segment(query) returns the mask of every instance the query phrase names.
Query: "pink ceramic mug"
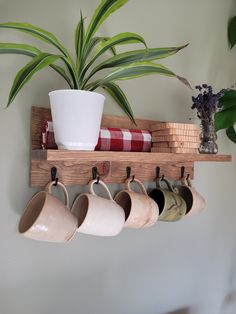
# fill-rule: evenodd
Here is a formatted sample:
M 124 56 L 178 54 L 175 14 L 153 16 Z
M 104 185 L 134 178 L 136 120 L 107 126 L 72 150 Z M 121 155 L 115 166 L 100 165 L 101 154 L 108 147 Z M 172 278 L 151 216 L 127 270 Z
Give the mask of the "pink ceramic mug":
M 120 233 L 124 226 L 125 219 L 125 215 L 123 210 L 113 199 L 108 188 L 104 182 L 100 179 L 98 184 L 102 186 L 108 196 L 108 199 L 99 196 L 95 194 L 94 188 L 94 184 L 97 183 L 97 179 L 89 182 L 89 193 L 85 193 L 78 195 L 73 204 L 72 208 L 72 212 L 77 216 L 78 220 L 78 227 L 77 231 L 82 233 L 94 235 L 99 236 L 114 236 Z
M 126 216 L 125 227 L 136 228 L 145 228 L 150 227 L 155 224 L 158 218 L 159 214 L 159 210 L 158 206 L 155 201 L 151 199 L 148 195 L 146 190 L 142 182 L 137 179 L 132 179 L 130 178 L 125 181 L 125 189 L 117 194 L 114 199 L 124 210 Z M 134 192 L 131 188 L 131 181 L 134 181 L 140 187 L 141 193 Z
M 65 205 L 58 199 L 52 195 L 52 187 L 55 182 L 50 182 L 45 188 L 45 190 L 37 193 L 29 202 L 24 211 L 19 223 L 18 229 L 21 234 L 27 237 L 35 240 L 53 242 L 59 242 L 63 243 L 68 241 L 72 239 L 76 231 L 77 227 L 77 218 L 73 215 L 69 209 L 69 199 L 67 191 L 65 187 L 62 183 L 58 182 L 57 183 L 62 189 L 64 193 L 65 201 Z

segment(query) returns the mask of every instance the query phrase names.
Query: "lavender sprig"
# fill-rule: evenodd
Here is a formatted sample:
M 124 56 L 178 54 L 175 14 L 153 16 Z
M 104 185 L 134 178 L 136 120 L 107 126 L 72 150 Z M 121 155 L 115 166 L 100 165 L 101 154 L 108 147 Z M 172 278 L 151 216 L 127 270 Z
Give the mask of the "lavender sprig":
M 212 86 L 205 84 L 201 84 L 203 85 L 198 85 L 194 87 L 199 91 L 199 93 L 196 97 L 192 97 L 193 104 L 191 108 L 192 109 L 196 109 L 198 118 L 204 123 L 209 123 L 211 122 L 213 118 L 213 114 L 220 108 L 219 100 L 224 94 L 226 90 L 224 89 L 215 94 L 213 92 Z

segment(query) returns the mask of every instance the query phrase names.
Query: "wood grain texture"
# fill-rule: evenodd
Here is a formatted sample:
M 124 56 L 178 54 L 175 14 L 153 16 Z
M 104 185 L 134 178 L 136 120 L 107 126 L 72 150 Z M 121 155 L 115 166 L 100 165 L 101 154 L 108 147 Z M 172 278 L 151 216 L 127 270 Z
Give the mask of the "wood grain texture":
M 199 126 L 195 124 L 184 123 L 168 122 L 157 122 L 153 124 L 152 124 L 150 128 L 151 133 L 153 131 L 154 131 L 166 129 L 173 129 L 190 130 L 199 130 Z
M 153 143 L 160 142 L 174 142 L 172 141 L 181 142 L 190 142 L 199 143 L 200 141 L 199 137 L 198 136 L 194 136 L 176 135 L 163 135 L 161 136 L 152 136 L 152 141 Z
M 165 148 L 161 147 L 153 147 L 152 149 L 151 147 L 151 152 L 169 153 L 193 153 L 197 154 L 198 152 L 199 151 L 195 148 L 179 147 L 169 147 Z
M 189 142 L 184 142 L 178 141 L 180 142 L 173 141 L 169 141 L 171 142 L 160 142 L 152 143 L 152 147 L 165 148 L 175 148 L 173 147 L 180 148 L 197 148 L 199 147 L 199 143 Z
M 126 167 L 131 167 L 131 174 L 142 181 L 146 181 L 150 182 L 155 180 L 157 166 L 161 167 L 161 174 L 170 179 L 177 180 L 180 178 L 181 172 L 181 166 L 185 165 L 185 170 L 193 179 L 193 162 L 188 162 L 184 163 L 180 162 L 175 162 L 152 164 L 140 162 L 128 162 L 130 161 L 122 162 L 90 162 L 90 161 L 81 163 L 77 161 L 55 161 L 57 162 L 49 161 L 32 160 L 31 165 L 31 170 L 30 187 L 44 187 L 51 179 L 50 171 L 52 167 L 57 167 L 58 179 L 66 185 L 87 184 L 92 178 L 92 167 L 96 166 L 98 169 L 98 173 L 102 180 L 108 183 L 123 183 L 127 177 Z
M 199 137 L 200 131 L 198 130 L 193 130 L 177 129 L 173 129 L 167 128 L 169 129 L 164 129 L 152 132 L 152 136 L 170 135 L 176 135 L 191 136 L 195 136 Z
M 171 161 L 178 162 L 211 161 L 232 161 L 232 155 L 208 154 L 181 154 L 183 155 L 168 153 L 160 153 L 138 152 L 123 152 L 101 151 L 80 151 L 58 150 L 36 150 L 32 152 L 32 159 L 44 160 L 49 161 L 67 161 L 76 160 L 80 162 L 93 161 L 122 161 L 139 162 L 154 163 L 162 162 L 167 163 Z

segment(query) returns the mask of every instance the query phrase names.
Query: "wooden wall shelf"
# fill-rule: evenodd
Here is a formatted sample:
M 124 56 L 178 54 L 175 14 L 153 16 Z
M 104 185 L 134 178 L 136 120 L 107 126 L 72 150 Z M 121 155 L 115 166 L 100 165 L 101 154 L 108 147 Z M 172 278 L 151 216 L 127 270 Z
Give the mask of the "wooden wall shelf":
M 51 118 L 50 110 L 46 108 L 32 107 L 32 131 L 30 185 L 32 187 L 44 186 L 50 180 L 51 176 L 50 171 L 53 166 L 57 167 L 59 179 L 66 185 L 81 184 L 87 184 L 92 177 L 92 167 L 96 166 L 99 174 L 104 181 L 110 183 L 123 183 L 127 175 L 126 171 L 126 167 L 131 167 L 131 174 L 143 181 L 154 181 L 156 173 L 155 170 L 158 165 L 161 169 L 161 173 L 170 179 L 176 180 L 180 178 L 181 171 L 181 167 L 184 166 L 187 173 L 193 178 L 194 172 L 194 162 L 202 161 L 221 162 L 228 162 L 232 160 L 232 155 L 187 154 L 159 153 L 124 152 L 84 151 L 50 150 L 44 150 L 40 149 L 41 135 L 41 129 L 43 121 Z M 126 117 L 108 116 L 104 116 L 102 126 L 107 127 L 112 126 L 114 127 L 135 128 Z M 151 124 L 156 121 L 138 119 L 138 124 L 136 128 L 149 129 Z

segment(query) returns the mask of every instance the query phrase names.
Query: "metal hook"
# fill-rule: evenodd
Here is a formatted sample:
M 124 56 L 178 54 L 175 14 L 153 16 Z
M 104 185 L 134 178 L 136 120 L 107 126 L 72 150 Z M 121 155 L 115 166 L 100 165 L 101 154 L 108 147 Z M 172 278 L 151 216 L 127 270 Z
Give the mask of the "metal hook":
M 181 178 L 180 176 L 181 179 L 184 178 L 185 168 L 184 166 L 181 166 Z
M 126 167 L 127 178 L 128 180 L 131 176 L 131 167 L 127 166 L 129 167 Z M 132 174 L 132 178 L 130 182 L 132 183 L 134 180 L 135 176 L 133 175 Z
M 56 167 L 52 167 L 51 170 L 51 180 L 56 182 L 52 185 L 57 186 L 58 182 L 57 172 L 57 168 Z
M 100 177 L 98 175 L 97 167 L 93 167 L 92 170 L 92 177 L 94 181 L 96 178 L 97 182 L 96 180 L 95 184 L 98 184 L 100 179 Z
M 156 179 L 159 179 L 160 177 L 160 168 L 158 165 L 156 168 Z

